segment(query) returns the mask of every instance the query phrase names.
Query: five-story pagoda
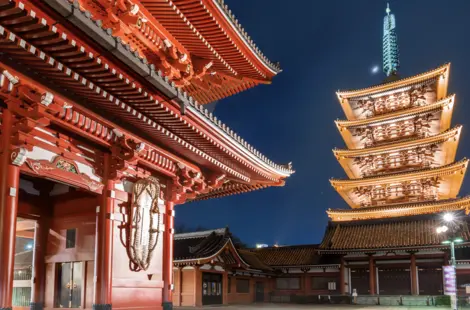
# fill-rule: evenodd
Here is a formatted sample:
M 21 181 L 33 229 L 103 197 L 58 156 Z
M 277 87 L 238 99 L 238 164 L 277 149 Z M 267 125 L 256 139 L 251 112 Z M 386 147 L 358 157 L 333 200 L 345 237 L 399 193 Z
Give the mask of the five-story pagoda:
M 369 294 L 373 295 L 442 294 L 442 265 L 447 265 L 446 246 L 441 244 L 445 237 L 434 233 L 439 224 L 440 212 L 458 212 L 469 211 L 470 197 L 459 198 L 458 194 L 468 165 L 468 159 L 454 161 L 462 127 L 450 125 L 456 96 L 447 94 L 450 63 L 436 69 L 408 78 L 399 78 L 397 74 L 398 64 L 398 48 L 395 30 L 395 18 L 388 7 L 384 22 L 383 50 L 384 54 L 384 72 L 388 76 L 383 84 L 363 89 L 350 91 L 338 91 L 337 96 L 348 120 L 336 120 L 337 127 L 348 148 L 332 150 L 349 179 L 331 179 L 330 183 L 352 209 L 331 209 L 327 211 L 330 221 L 323 241 L 320 247 L 323 253 L 342 254 L 341 276 L 344 281 L 341 285 L 341 293 L 357 291 L 359 295 Z M 466 222 L 462 221 L 459 232 L 467 243 L 469 237 Z

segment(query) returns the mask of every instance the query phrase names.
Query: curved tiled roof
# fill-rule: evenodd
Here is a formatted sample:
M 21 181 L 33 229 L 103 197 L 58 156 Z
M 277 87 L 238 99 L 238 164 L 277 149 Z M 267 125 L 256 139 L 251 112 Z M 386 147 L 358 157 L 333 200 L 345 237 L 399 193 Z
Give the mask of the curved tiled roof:
M 247 45 L 251 50 L 265 65 L 267 67 L 274 73 L 278 73 L 282 71 L 280 67 L 279 63 L 274 63 L 269 60 L 261 51 L 256 45 L 248 34 L 238 21 L 238 20 L 232 12 L 224 2 L 224 0 L 212 0 L 212 2 L 216 4 L 217 8 L 222 11 L 227 18 L 230 23 L 235 29 L 237 33 Z
M 280 267 L 283 266 L 305 266 L 314 265 L 318 264 L 319 258 L 316 250 L 318 246 L 316 245 L 307 245 L 303 246 L 298 246 L 276 247 L 269 248 L 251 249 L 250 251 L 255 253 L 264 263 L 270 266 Z
M 460 134 L 462 127 L 461 125 L 458 125 L 445 131 L 425 138 L 415 137 L 409 139 L 401 140 L 400 142 L 390 143 L 378 146 L 367 147 L 358 149 L 333 149 L 334 154 L 337 156 L 353 157 L 374 155 L 393 151 L 397 149 L 404 150 L 410 149 L 419 146 L 426 146 L 426 145 L 444 142 L 448 139 Z
M 434 103 L 429 105 L 416 107 L 408 109 L 385 114 L 369 118 L 356 120 L 338 120 L 334 122 L 340 127 L 355 127 L 360 126 L 369 125 L 380 122 L 384 122 L 397 119 L 397 118 L 408 117 L 439 110 L 447 106 L 452 105 L 455 99 L 455 95 L 452 95 L 445 98 Z
M 170 98 L 175 98 L 172 103 L 186 107 L 186 113 L 197 120 L 205 123 L 220 137 L 226 139 L 228 145 L 234 146 L 245 156 L 271 173 L 278 174 L 282 177 L 286 177 L 295 172 L 288 166 L 275 164 L 240 137 L 187 94 L 177 89 L 174 82 L 172 82 L 159 71 L 155 72 L 155 67 L 149 64 L 146 59 L 131 49 L 129 45 L 123 43 L 121 39 L 111 36 L 111 31 L 103 29 L 101 21 L 92 21 L 90 12 L 80 10 L 80 6 L 75 2 L 71 4 L 65 1 L 47 0 L 49 4 L 57 7 L 59 12 L 87 32 L 104 48 L 120 54 L 116 56 L 127 64 L 139 75 L 147 80 L 159 89 Z M 194 134 L 197 134 L 206 139 L 215 147 L 223 151 L 223 147 L 207 137 L 191 125 L 179 115 L 175 113 L 167 107 L 168 103 L 155 101 L 151 94 L 147 93 L 137 81 L 130 83 L 131 79 L 118 68 L 113 68 L 115 76 L 123 76 L 129 87 L 133 86 L 133 91 L 138 92 L 139 100 L 154 102 L 156 107 L 162 106 L 173 118 L 180 117 L 179 121 L 192 130 Z M 160 128 L 157 123 L 143 115 L 129 104 L 112 96 L 81 75 L 76 70 L 72 70 L 80 79 L 96 88 L 96 93 L 100 92 L 116 101 L 116 105 L 125 107 L 128 112 L 139 117 L 152 126 Z M 90 47 L 85 45 L 76 44 L 85 55 L 100 65 L 108 66 L 104 57 Z M 50 25 L 51 21 L 43 20 L 45 26 L 49 27 L 63 38 L 71 38 L 71 33 L 66 29 Z M 27 9 L 23 8 L 25 14 L 28 15 Z M 176 135 L 179 143 L 183 143 Z M 60 63 L 60 67 L 66 67 Z
M 361 89 L 353 90 L 346 90 L 337 92 L 337 96 L 340 98 L 344 97 L 345 98 L 355 97 L 361 95 L 369 94 L 400 87 L 413 83 L 415 83 L 446 73 L 450 67 L 450 63 L 447 63 L 437 68 L 414 76 L 413 76 L 396 80 L 381 84 Z
M 321 250 L 372 250 L 394 248 L 404 248 L 426 246 L 438 246 L 445 240 L 446 236 L 435 233 L 435 229 L 442 223 L 440 219 L 425 219 L 420 219 L 392 221 L 374 223 L 370 222 L 363 222 L 344 225 L 340 224 L 329 225 L 326 232 L 323 240 L 320 246 Z M 462 235 L 465 241 L 470 241 L 470 234 L 467 223 L 463 223 Z
M 392 217 L 402 216 L 402 217 L 453 211 L 464 210 L 468 214 L 470 207 L 470 196 L 467 197 L 417 203 L 405 203 L 381 206 L 367 207 L 346 210 L 344 209 L 328 209 L 326 212 L 333 222 L 344 222 L 358 220 L 377 219 L 394 218 Z
M 346 185 L 360 183 L 365 186 L 368 182 L 382 179 L 383 182 L 387 182 L 388 180 L 392 180 L 398 177 L 409 178 L 413 178 L 421 174 L 429 175 L 427 174 L 438 175 L 446 175 L 451 174 L 455 171 L 459 169 L 465 168 L 466 170 L 469 160 L 465 158 L 461 160 L 447 165 L 446 165 L 435 168 L 427 168 L 416 170 L 411 171 L 394 173 L 383 175 L 379 175 L 366 177 L 358 179 L 348 179 L 344 180 L 338 179 L 330 179 L 330 183 L 334 186 L 342 185 Z
M 222 250 L 230 240 L 230 234 L 227 228 L 221 229 L 198 232 L 175 234 L 174 239 L 174 247 L 173 256 L 175 262 L 187 260 L 207 259 L 212 257 Z

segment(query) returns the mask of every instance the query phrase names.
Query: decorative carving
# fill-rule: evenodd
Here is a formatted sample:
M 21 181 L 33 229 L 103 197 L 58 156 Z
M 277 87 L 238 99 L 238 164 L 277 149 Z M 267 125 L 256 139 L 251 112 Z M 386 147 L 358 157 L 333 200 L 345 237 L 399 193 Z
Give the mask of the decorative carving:
M 78 171 L 76 166 L 70 162 L 66 161 L 67 160 L 59 159 L 61 160 L 57 160 L 55 164 L 57 168 L 62 169 L 62 170 L 76 174 L 78 174 Z
M 362 174 L 362 177 L 384 174 L 393 172 L 394 173 L 412 169 L 420 169 L 432 167 L 435 164 L 434 159 L 435 154 L 439 149 L 438 145 L 435 144 L 406 150 L 402 150 L 392 153 L 365 156 L 363 157 L 358 157 L 354 159 L 354 165 L 358 166 Z
M 359 137 L 366 147 L 370 147 L 404 138 L 418 137 L 420 138 L 430 136 L 432 132 L 431 128 L 431 124 L 439 119 L 436 113 L 428 113 L 424 115 L 418 115 L 412 118 L 389 123 L 382 123 L 364 127 L 359 127 L 352 130 L 353 136 Z
M 17 148 L 11 152 L 11 161 L 13 165 L 20 166 L 26 161 L 28 152 L 27 149 L 23 148 Z
M 370 97 L 366 99 L 361 99 L 353 104 L 353 109 L 360 110 L 359 114 L 364 116 L 366 118 L 406 109 L 413 107 L 423 106 L 435 103 L 437 98 L 435 89 L 436 87 L 434 82 L 427 85 L 418 85 L 406 91 L 398 92 L 376 98 Z
M 103 184 L 92 179 L 87 175 L 80 172 L 76 164 L 72 161 L 59 156 L 57 156 L 52 162 L 45 160 L 38 160 L 26 159 L 27 172 L 53 179 L 75 186 L 89 190 L 93 192 L 101 193 L 103 186 Z
M 356 196 L 359 197 L 361 206 L 365 207 L 389 204 L 394 203 L 414 202 L 421 201 L 426 201 L 438 199 L 438 188 L 441 180 L 437 177 L 427 178 L 419 180 L 405 182 L 401 182 L 390 184 L 358 187 L 353 191 Z
M 160 231 L 160 213 L 158 203 L 158 199 L 160 195 L 160 184 L 156 178 L 150 177 L 145 179 L 141 179 L 134 184 L 133 188 L 131 212 L 132 213 L 129 217 L 132 223 L 127 223 L 128 242 L 126 246 L 130 261 L 130 267 L 132 271 L 137 271 L 146 270 L 149 268 L 154 251 L 157 245 Z

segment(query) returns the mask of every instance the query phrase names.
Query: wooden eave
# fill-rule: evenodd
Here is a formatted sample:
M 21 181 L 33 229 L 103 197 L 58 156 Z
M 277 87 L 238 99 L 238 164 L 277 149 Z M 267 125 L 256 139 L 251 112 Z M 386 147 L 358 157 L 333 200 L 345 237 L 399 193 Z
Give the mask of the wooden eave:
M 269 185 L 265 184 L 255 184 L 253 185 L 241 183 L 232 183 L 221 186 L 221 188 L 213 190 L 208 193 L 203 194 L 199 195 L 194 199 L 189 202 L 192 202 L 211 199 L 220 198 L 237 194 L 241 194 L 250 192 L 263 189 L 270 187 Z M 283 186 L 284 182 L 281 183 L 276 186 Z
M 209 0 L 198 1 L 194 0 L 140 0 L 141 4 L 184 46 L 193 54 L 209 59 L 213 59 L 219 63 L 218 69 L 238 75 L 258 79 L 269 79 L 280 71 L 279 67 L 269 61 L 255 45 L 227 8 L 223 1 Z
M 361 97 L 375 94 L 405 87 L 412 84 L 416 84 L 433 78 L 440 77 L 437 86 L 437 100 L 443 99 L 447 94 L 448 82 L 450 67 L 450 63 L 447 63 L 437 68 L 429 71 L 410 77 L 391 82 L 381 84 L 366 88 L 355 90 L 338 91 L 336 94 L 348 120 L 353 120 L 357 118 L 352 111 L 349 101 L 350 98 Z
M 359 220 L 379 219 L 429 214 L 433 214 L 441 212 L 447 212 L 463 210 L 468 215 L 470 211 L 470 196 L 462 198 L 426 202 L 422 203 L 412 203 L 370 207 L 349 210 L 337 209 L 329 209 L 326 211 L 332 222 L 343 222 Z
M 67 96 L 75 98 L 77 102 L 90 104 L 94 107 L 98 106 L 109 115 L 115 115 L 131 126 L 147 136 L 155 143 L 163 143 L 177 153 L 184 154 L 192 161 L 211 170 L 221 169 L 230 175 L 244 182 L 268 181 L 275 184 L 293 172 L 271 162 L 219 121 L 205 109 L 177 90 L 167 81 L 151 72 L 149 66 L 143 63 L 137 64 L 143 70 L 147 70 L 155 81 L 159 80 L 168 91 L 176 94 L 175 99 L 169 100 L 140 83 L 100 53 L 74 35 L 66 28 L 32 5 L 11 1 L 7 6 L 0 6 L 3 16 L 2 23 L 0 48 L 14 59 L 19 56 L 23 65 L 49 79 L 43 81 L 45 85 L 49 85 L 53 88 L 68 89 L 73 95 L 69 92 Z M 22 31 L 20 37 L 14 33 L 24 22 L 37 25 L 33 32 L 43 32 L 45 39 L 39 41 L 30 35 L 28 30 Z M 262 172 L 266 168 L 273 167 L 281 173 L 278 177 L 276 172 Z M 129 53 L 129 61 L 139 62 L 134 55 Z M 63 57 L 61 50 L 69 49 L 68 57 Z M 89 18 L 79 11 L 77 16 L 84 19 Z M 115 39 L 109 36 L 109 40 L 119 44 Z M 182 112 L 181 104 L 188 108 Z M 253 165 L 252 159 L 257 163 Z
M 419 147 L 436 144 L 442 145 L 441 154 L 444 154 L 441 159 L 436 161 L 434 165 L 442 166 L 454 162 L 459 142 L 462 127 L 460 125 L 446 131 L 433 136 L 417 139 L 412 139 L 396 143 L 367 148 L 357 149 L 334 149 L 333 152 L 338 161 L 341 165 L 349 178 L 354 179 L 362 177 L 356 173 L 356 169 L 354 169 L 354 159 L 361 157 L 372 156 L 407 150 Z
M 338 97 L 343 98 L 347 98 L 363 96 L 378 93 L 405 86 L 409 84 L 413 84 L 419 82 L 424 81 L 437 76 L 443 76 L 443 78 L 448 79 L 449 72 L 450 68 L 450 63 L 447 63 L 437 68 L 411 77 L 404 78 L 394 81 L 377 85 L 370 87 L 356 90 L 352 90 L 338 91 L 337 93 Z
M 370 126 L 382 123 L 386 123 L 403 119 L 411 118 L 418 115 L 429 113 L 435 111 L 442 111 L 440 119 L 440 123 L 439 132 L 447 130 L 450 128 L 452 115 L 455 99 L 455 94 L 430 105 L 403 110 L 374 117 L 350 121 L 348 120 L 337 120 L 335 123 L 348 148 L 351 149 L 360 149 L 353 140 L 353 137 L 350 130 L 352 128 Z
M 360 204 L 359 204 L 350 197 L 350 193 L 354 188 L 364 186 L 369 186 L 389 184 L 396 182 L 401 182 L 410 181 L 434 177 L 438 177 L 442 178 L 439 190 L 441 191 L 446 188 L 445 192 L 440 192 L 440 198 L 445 199 L 456 198 L 462 184 L 468 165 L 468 159 L 464 159 L 460 161 L 441 167 L 424 169 L 407 172 L 384 175 L 354 179 L 343 180 L 331 179 L 330 182 L 335 189 L 343 198 L 351 208 L 361 208 Z M 446 186 L 442 186 L 445 182 Z

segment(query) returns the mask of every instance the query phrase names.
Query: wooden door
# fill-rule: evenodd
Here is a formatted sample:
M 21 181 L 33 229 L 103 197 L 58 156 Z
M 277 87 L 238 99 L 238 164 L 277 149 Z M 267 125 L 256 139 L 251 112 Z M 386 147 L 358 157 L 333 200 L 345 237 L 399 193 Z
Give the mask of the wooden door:
M 255 301 L 258 302 L 264 302 L 264 283 L 262 282 L 256 282 L 255 288 L 256 290 L 256 297 Z
M 202 305 L 210 305 L 221 304 L 223 303 L 222 284 L 222 275 L 214 273 L 203 273 L 202 278 Z

